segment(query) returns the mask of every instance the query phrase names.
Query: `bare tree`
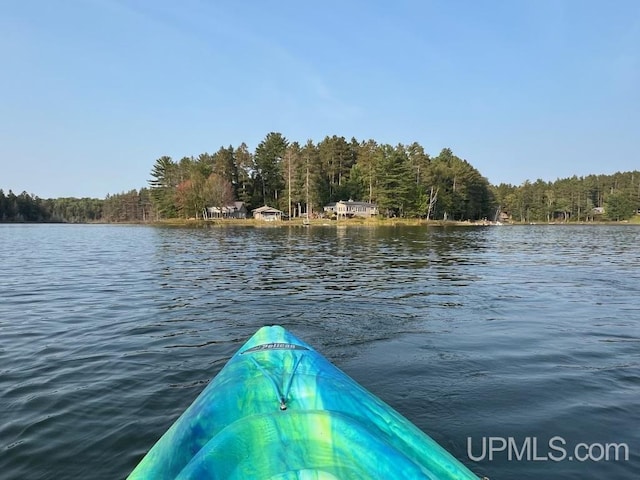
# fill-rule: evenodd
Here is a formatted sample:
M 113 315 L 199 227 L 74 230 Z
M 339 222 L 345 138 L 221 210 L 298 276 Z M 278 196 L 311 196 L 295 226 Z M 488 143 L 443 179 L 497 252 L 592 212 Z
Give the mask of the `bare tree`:
M 222 218 L 224 208 L 233 202 L 233 191 L 231 183 L 220 175 L 216 173 L 212 173 L 206 180 L 204 186 L 204 196 L 207 206 L 218 207 L 220 214 Z
M 427 220 L 429 220 L 431 215 L 431 213 L 434 208 L 437 201 L 438 192 L 439 188 L 435 188 L 435 192 L 433 185 L 430 190 L 428 207 L 427 212 L 427 217 L 426 215 Z

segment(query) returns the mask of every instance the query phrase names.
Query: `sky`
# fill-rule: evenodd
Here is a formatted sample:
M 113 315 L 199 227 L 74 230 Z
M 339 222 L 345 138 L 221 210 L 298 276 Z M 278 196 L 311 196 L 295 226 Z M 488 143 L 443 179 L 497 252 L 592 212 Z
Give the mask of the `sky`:
M 103 197 L 146 186 L 156 159 L 166 154 L 177 160 L 245 142 L 252 151 L 269 132 L 280 132 L 291 142 L 321 141 L 327 134 L 391 144 L 419 142 L 432 157 L 446 147 L 471 164 L 493 184 L 545 180 L 640 169 L 640 7 L 637 0 L 325 0 L 321 2 L 257 0 L 1 0 L 0 13 L 0 188 L 44 197 Z

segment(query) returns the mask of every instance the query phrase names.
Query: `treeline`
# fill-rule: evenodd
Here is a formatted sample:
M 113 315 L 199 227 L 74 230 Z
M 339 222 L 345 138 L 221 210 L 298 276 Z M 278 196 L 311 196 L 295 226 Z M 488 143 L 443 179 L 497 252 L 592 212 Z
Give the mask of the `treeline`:
M 383 216 L 398 217 L 447 218 L 453 220 L 477 220 L 493 215 L 496 203 L 489 182 L 466 161 L 455 156 L 450 149 L 444 149 L 435 157 L 431 157 L 420 144 L 398 145 L 379 144 L 373 140 L 361 141 L 336 136 L 328 137 L 316 144 L 310 140 L 303 145 L 288 141 L 282 134 L 271 132 L 251 153 L 246 145 L 223 147 L 213 154 L 203 153 L 196 157 L 184 157 L 176 161 L 166 155 L 158 159 L 152 169 L 151 195 L 158 214 L 163 217 L 199 217 L 206 206 L 221 207 L 234 200 L 244 201 L 249 209 L 265 205 L 275 207 L 294 217 L 308 211 L 318 211 L 328 203 L 349 199 L 376 203 Z
M 104 199 L 67 197 L 54 199 L 42 199 L 26 192 L 16 195 L 10 190 L 5 196 L 4 191 L 0 189 L 0 222 L 48 222 L 61 223 L 116 222 L 144 222 L 152 219 L 153 211 L 149 189 L 143 187 L 142 189 L 108 196 Z
M 0 222 L 146 222 L 167 218 L 200 218 L 206 207 L 223 207 L 236 200 L 243 201 L 249 210 L 265 205 L 274 206 L 294 218 L 310 211 L 321 212 L 326 204 L 341 200 L 376 202 L 381 216 L 455 220 L 495 220 L 505 217 L 515 222 L 621 220 L 629 219 L 640 210 L 640 175 L 639 171 L 562 179 L 551 182 L 539 180 L 516 186 L 508 184 L 493 186 L 468 162 L 458 157 L 447 147 L 432 158 L 417 141 L 409 145 L 378 144 L 375 140 L 360 141 L 336 136 L 326 137 L 318 143 L 308 140 L 304 145 L 287 140 L 282 134 L 271 132 L 252 151 L 245 145 L 222 147 L 213 154 L 204 153 L 175 160 L 168 156 L 158 158 L 152 168 L 148 187 L 108 196 L 104 199 L 84 198 L 42 199 L 24 192 L 19 195 L 0 191 Z
M 549 182 L 538 180 L 532 183 L 528 181 L 520 186 L 502 184 L 493 188 L 495 198 L 500 210 L 508 213 L 513 221 L 519 222 L 558 221 L 566 222 L 571 221 L 579 222 L 603 219 L 613 221 L 627 220 L 640 211 L 640 171 L 634 171 L 609 175 L 591 175 L 584 177 L 572 177 Z
M 222 147 L 214 154 L 204 153 L 196 157 L 183 157 L 177 162 L 167 156 L 157 159 L 152 171 L 151 194 L 158 217 L 198 217 L 206 206 L 223 206 L 234 200 L 244 201 L 250 210 L 266 204 L 280 209 L 294 217 L 308 210 L 317 211 L 330 202 L 350 199 L 377 203 L 382 216 L 414 217 L 456 220 L 496 220 L 504 215 L 514 222 L 618 220 L 630 219 L 640 208 L 640 171 L 563 179 L 550 182 L 539 180 L 518 186 L 504 184 L 493 186 L 471 165 L 446 148 L 433 158 L 417 143 L 396 146 L 335 136 L 325 138 L 315 145 L 310 139 L 304 145 L 288 141 L 282 134 L 271 132 L 251 153 L 246 145 Z
M 16 196 L 10 189 L 7 195 L 0 188 L 0 222 L 46 222 L 51 221 L 51 213 L 47 202 L 37 197 L 24 192 Z

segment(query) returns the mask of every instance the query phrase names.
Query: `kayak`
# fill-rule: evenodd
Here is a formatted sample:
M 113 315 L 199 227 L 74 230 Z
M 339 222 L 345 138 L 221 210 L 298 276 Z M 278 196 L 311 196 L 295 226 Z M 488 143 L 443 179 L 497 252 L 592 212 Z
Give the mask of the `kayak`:
M 259 329 L 236 353 L 196 399 L 142 459 L 129 476 L 128 480 L 149 479 L 161 480 L 208 479 L 332 480 L 339 479 L 404 479 L 475 480 L 479 478 L 432 439 L 395 410 L 351 379 L 310 346 L 280 326 L 267 326 Z

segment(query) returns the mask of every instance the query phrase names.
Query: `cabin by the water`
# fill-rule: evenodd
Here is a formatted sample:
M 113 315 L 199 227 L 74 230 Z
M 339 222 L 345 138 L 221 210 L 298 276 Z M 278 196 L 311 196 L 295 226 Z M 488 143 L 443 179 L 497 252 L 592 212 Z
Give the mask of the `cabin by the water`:
M 283 212 L 279 210 L 269 206 L 265 205 L 265 206 L 257 208 L 252 211 L 254 219 L 266 221 L 277 221 L 282 220 Z

